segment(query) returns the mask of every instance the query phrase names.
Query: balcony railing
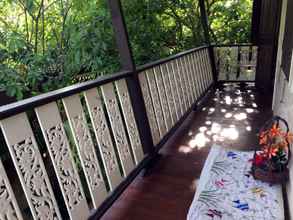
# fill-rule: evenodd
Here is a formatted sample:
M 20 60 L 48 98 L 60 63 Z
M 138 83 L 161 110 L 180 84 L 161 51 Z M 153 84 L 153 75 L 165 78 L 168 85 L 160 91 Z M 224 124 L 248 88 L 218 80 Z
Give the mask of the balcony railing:
M 221 81 L 254 81 L 255 79 L 257 60 L 257 51 L 258 47 L 254 45 L 248 44 L 244 44 L 240 45 L 218 45 L 214 46 L 215 61 L 218 74 L 218 79 Z
M 140 171 L 149 165 L 160 148 L 198 102 L 214 84 L 211 61 L 209 54 L 209 47 L 204 46 L 181 53 L 176 55 L 141 67 L 135 72 L 126 71 L 118 73 L 95 80 L 68 87 L 4 106 L 0 107 L 1 128 L 5 141 L 2 147 L 3 154 L 0 164 L 1 204 L 0 215 L 8 219 L 86 219 L 90 217 L 99 218 L 111 205 Z M 143 133 L 139 130 L 137 122 L 139 113 L 134 113 L 134 106 L 138 104 L 131 101 L 127 80 L 136 75 L 138 73 L 139 83 L 138 87 L 142 94 L 147 113 L 147 117 L 154 146 L 143 147 Z

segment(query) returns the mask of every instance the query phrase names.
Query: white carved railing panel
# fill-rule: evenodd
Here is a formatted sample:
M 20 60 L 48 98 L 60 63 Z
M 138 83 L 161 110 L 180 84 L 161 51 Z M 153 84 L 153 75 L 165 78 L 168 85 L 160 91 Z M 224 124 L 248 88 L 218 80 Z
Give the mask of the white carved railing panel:
M 180 79 L 182 79 L 181 83 L 182 81 L 183 92 L 185 100 L 185 109 L 184 114 L 187 111 L 191 103 L 190 98 L 188 92 L 188 81 L 186 77 L 185 65 L 182 57 L 180 58 L 179 59 L 180 65 L 181 69 L 180 74 L 182 78 Z
M 191 89 L 192 103 L 194 103 L 196 99 L 196 91 L 194 81 L 193 68 L 191 60 L 191 54 L 189 54 L 186 56 L 189 69 L 189 77 Z
M 192 104 L 195 102 L 195 91 L 193 79 L 193 73 L 192 66 L 190 60 L 190 54 L 186 55 L 186 60 L 188 72 L 188 76 L 190 88 L 191 95 L 190 93 Z
M 174 75 L 172 70 L 171 63 L 167 63 L 166 62 L 165 67 L 166 74 L 163 75 L 163 79 L 168 83 L 167 88 L 167 93 L 169 96 L 169 104 L 171 111 L 172 119 L 173 123 L 172 123 L 174 126 L 179 119 L 179 118 L 177 110 L 178 102 L 175 101 L 175 93 L 176 87 L 175 82 L 173 79 Z
M 180 59 L 176 59 L 177 67 L 177 78 L 179 81 L 179 87 L 181 88 L 181 92 L 180 92 L 183 104 L 182 106 L 183 108 L 183 114 L 187 111 L 188 105 L 188 103 L 186 93 L 186 89 L 184 77 L 182 71 L 183 73 L 182 68 L 182 62 L 181 64 Z
M 88 206 L 78 173 L 78 171 L 73 158 L 71 149 L 65 131 L 58 108 L 56 103 L 53 102 L 40 107 L 35 109 L 41 128 L 57 177 L 70 218 L 74 220 L 85 219 L 89 216 L 89 210 Z
M 202 71 L 204 83 L 204 90 L 206 90 L 208 86 L 207 74 L 207 72 L 208 74 L 205 60 L 204 51 L 205 50 L 200 50 L 199 53 L 200 53 L 201 61 L 202 70 L 204 71 Z
M 201 86 L 199 78 L 199 74 L 198 63 L 197 57 L 195 53 L 193 53 L 192 56 L 194 64 L 194 72 L 195 70 L 194 76 L 196 83 L 196 90 L 199 97 L 201 94 Z
M 28 203 L 31 212 L 34 219 L 38 219 L 45 220 L 49 219 L 53 220 L 57 219 L 61 219 L 61 217 L 48 176 L 46 172 L 44 164 L 31 128 L 29 122 L 25 113 L 21 113 L 1 121 L 1 127 L 11 156 L 14 164 Z
M 188 54 L 186 57 L 188 65 L 189 71 L 189 77 L 191 90 L 192 104 L 196 101 L 196 92 L 194 84 L 193 73 L 193 67 L 191 61 L 191 54 Z
M 119 155 L 123 172 L 125 177 L 133 170 L 134 166 L 134 162 L 133 162 L 131 154 L 130 149 L 125 132 L 124 126 L 123 123 L 118 104 L 115 94 L 114 87 L 111 82 L 107 84 L 102 86 L 101 87 L 101 88 L 106 107 L 108 114 L 113 133 L 115 141 Z
M 175 114 L 176 123 L 181 117 L 181 109 L 180 100 L 179 98 L 177 85 L 175 75 L 173 66 L 174 62 L 175 61 L 171 61 L 167 66 L 168 73 L 171 86 L 172 93 L 173 97 L 175 111 L 176 115 Z
M 256 65 L 257 63 L 258 48 L 259 47 L 253 46 L 252 49 L 252 54 L 251 63 L 252 65 Z
M 163 112 L 161 105 L 161 104 L 157 87 L 153 70 L 148 70 L 150 71 L 146 71 L 146 75 L 150 91 L 154 108 L 160 134 L 160 139 L 164 138 L 163 137 L 167 132 L 166 124 L 165 124 Z
M 84 94 L 88 109 L 95 135 L 98 144 L 98 148 L 101 156 L 110 187 L 111 190 L 115 189 L 121 182 L 122 178 L 121 174 L 119 170 L 118 162 L 113 145 L 108 124 L 107 123 L 105 114 L 100 96 L 97 89 L 96 88 L 87 90 Z
M 203 85 L 204 91 L 206 90 L 207 86 L 207 74 L 205 66 L 204 56 L 204 52 L 205 51 L 201 50 L 199 52 L 200 61 L 202 72 Z
M 212 83 L 213 79 L 213 75 L 211 65 L 209 54 L 208 49 L 205 50 L 205 54 L 207 69 L 207 73 L 209 85 L 208 83 L 209 87 Z
M 188 75 L 188 65 L 186 61 L 186 56 L 182 57 L 181 58 L 183 66 L 183 75 L 185 80 L 186 86 L 186 91 L 188 103 L 188 109 L 191 105 L 192 101 L 191 97 L 191 93 L 190 90 L 191 92 L 190 81 Z
M 171 129 L 172 125 L 172 122 L 170 113 L 168 105 L 167 97 L 165 91 L 165 89 L 162 77 L 162 73 L 159 66 L 154 68 L 154 72 L 156 84 L 158 89 L 160 101 L 166 126 L 167 132 Z
M 204 90 L 203 83 L 202 74 L 201 63 L 199 55 L 199 53 L 196 53 L 195 55 L 196 59 L 197 69 L 197 77 L 199 84 L 199 93 L 202 94 Z
M 175 92 L 176 96 L 177 110 L 179 118 L 181 118 L 183 116 L 184 112 L 184 106 L 183 108 L 184 103 L 182 89 L 180 82 L 179 74 L 178 65 L 176 60 L 174 60 L 170 63 L 172 64 L 173 76 L 173 81 L 174 81 L 176 86 L 176 90 Z
M 116 81 L 115 83 L 118 93 L 119 101 L 120 99 L 121 106 L 125 121 L 128 135 L 130 140 L 131 146 L 133 152 L 135 163 L 136 164 L 137 164 L 143 160 L 144 156 L 142 145 L 138 129 L 135 119 L 129 94 L 126 82 L 123 78 L 122 80 Z
M 0 219 L 3 220 L 23 220 L 23 218 L 16 200 L 15 197 L 14 193 L 12 189 L 6 173 L 1 160 L 0 161 L 0 210 Z
M 176 116 L 174 103 L 171 86 L 169 78 L 169 73 L 166 64 L 162 64 L 164 65 L 160 65 L 161 74 L 163 82 L 163 85 L 165 89 L 166 99 L 167 97 L 167 102 L 169 110 L 170 116 L 169 116 L 171 120 L 171 128 L 175 124 Z
M 200 89 L 199 85 L 200 87 L 198 80 L 198 72 L 196 60 L 194 52 L 192 55 L 191 53 L 191 59 L 193 71 L 193 76 L 194 88 L 196 92 L 196 99 L 199 98 L 200 94 Z
M 151 130 L 152 137 L 154 144 L 155 145 L 157 145 L 159 143 L 160 139 L 160 133 L 157 122 L 156 118 L 153 104 L 151 99 L 151 95 L 149 89 L 148 83 L 146 77 L 146 72 L 142 72 L 144 73 L 139 74 L 139 79 L 141 87 L 145 105 L 146 107 L 147 115 Z
M 249 58 L 250 48 L 248 47 L 241 47 L 240 50 L 240 64 L 245 65 L 249 65 Z
M 98 208 L 99 206 L 107 196 L 107 192 L 101 171 L 93 142 L 91 138 L 90 132 L 87 123 L 85 115 L 81 104 L 79 94 L 71 96 L 63 99 L 64 107 L 69 121 L 70 127 L 72 131 L 74 140 L 77 147 L 78 153 L 85 176 L 89 189 L 91 196 L 93 202 L 94 208 Z

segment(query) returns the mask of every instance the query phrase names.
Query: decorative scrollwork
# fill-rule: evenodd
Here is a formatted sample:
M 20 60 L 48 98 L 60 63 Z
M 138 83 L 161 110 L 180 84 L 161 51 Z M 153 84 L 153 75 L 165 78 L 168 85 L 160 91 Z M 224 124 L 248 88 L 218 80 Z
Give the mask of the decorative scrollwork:
M 12 190 L 11 192 L 8 186 L 9 183 L 8 182 L 4 169 L 2 169 L 2 165 L 0 161 L 0 208 L 1 206 L 0 213 L 0 219 L 9 219 L 13 220 L 22 219 L 22 217 L 20 215 L 19 210 L 15 201 L 15 200 Z
M 155 80 L 154 72 L 153 71 L 151 72 L 147 72 L 147 74 L 146 74 L 150 88 L 151 95 L 157 121 L 160 134 L 160 138 L 161 138 L 165 135 L 166 131 L 166 127 L 164 121 L 163 113 L 162 108 L 160 102 L 158 91 Z
M 92 108 L 91 113 L 92 111 L 92 116 L 94 123 L 96 126 L 96 132 L 98 136 L 100 148 L 102 152 L 106 166 L 107 170 L 111 172 L 112 171 L 116 169 L 118 165 L 116 159 L 112 146 L 113 146 L 111 142 L 110 135 L 108 129 L 108 125 L 107 125 L 104 117 L 103 116 L 103 111 L 102 107 L 97 107 L 97 106 Z
M 14 150 L 17 163 L 23 177 L 26 189 L 24 190 L 28 191 L 28 195 L 30 202 L 33 206 L 35 210 L 31 210 L 36 213 L 38 219 L 54 220 L 59 219 L 58 211 L 56 211 L 55 205 L 52 199 L 52 196 L 48 188 L 48 180 L 46 180 L 47 177 L 41 165 L 40 157 L 37 156 L 36 147 L 34 143 L 30 137 L 16 144 L 12 145 L 12 149 Z
M 114 99 L 109 99 L 108 102 L 108 108 L 110 120 L 112 123 L 112 127 L 114 134 L 117 146 L 120 153 L 120 158 L 122 161 L 126 161 L 127 159 L 131 157 L 130 150 L 129 151 L 127 140 L 125 135 L 124 128 L 121 117 L 119 113 L 120 112 L 118 106 L 117 101 Z
M 159 92 L 159 94 L 161 102 L 163 113 L 167 130 L 167 133 L 171 126 L 172 122 L 168 105 L 166 93 L 165 95 L 165 89 L 164 85 L 161 71 L 158 68 L 155 73 L 155 77 L 157 84 Z
M 60 180 L 60 184 L 63 189 L 65 195 L 65 199 L 67 203 L 70 210 L 72 210 L 79 205 L 81 201 L 85 199 L 84 195 L 81 190 L 81 187 L 77 171 L 74 166 L 73 159 L 70 154 L 69 150 L 70 150 L 68 142 L 67 143 L 65 132 L 62 124 L 58 124 L 51 128 L 46 130 L 46 134 L 48 141 L 48 147 L 51 152 Z
M 146 73 L 142 73 L 144 74 L 140 74 L 140 82 L 143 95 L 144 101 L 146 108 L 148 118 L 151 129 L 153 140 L 156 145 L 159 141 L 160 137 L 159 138 L 159 133 L 158 126 L 156 121 L 154 109 L 151 98 L 149 89 L 147 84 L 146 77 Z
M 124 115 L 127 121 L 128 129 L 129 136 L 133 143 L 134 143 L 132 147 L 133 147 L 134 150 L 138 149 L 138 147 L 142 145 L 141 144 L 140 138 L 138 133 L 138 129 L 136 124 L 132 109 L 130 99 L 127 93 L 125 92 L 121 94 L 120 99 L 121 103 L 123 106 L 124 111 Z
M 103 181 L 101 176 L 97 158 L 95 154 L 93 142 L 92 142 L 89 131 L 86 124 L 86 120 L 84 116 L 83 115 L 79 115 L 72 118 L 72 127 L 73 127 L 77 142 L 80 149 L 81 158 L 82 158 L 85 170 L 90 186 L 94 188 L 98 187 Z

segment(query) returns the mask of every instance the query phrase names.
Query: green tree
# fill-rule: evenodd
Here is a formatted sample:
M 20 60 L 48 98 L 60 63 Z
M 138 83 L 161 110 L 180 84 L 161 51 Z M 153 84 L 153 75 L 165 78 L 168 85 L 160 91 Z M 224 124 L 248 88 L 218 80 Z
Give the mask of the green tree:
M 0 9 L 0 90 L 5 91 L 10 96 L 21 99 L 52 90 L 85 80 L 92 79 L 105 74 L 112 73 L 120 69 L 119 58 L 115 43 L 111 19 L 106 0 L 1 0 Z M 141 65 L 203 44 L 204 38 L 201 23 L 198 0 L 122 0 L 123 8 L 136 64 Z M 249 41 L 252 0 L 206 0 L 207 11 L 209 18 L 211 35 L 214 42 L 229 43 L 243 43 Z

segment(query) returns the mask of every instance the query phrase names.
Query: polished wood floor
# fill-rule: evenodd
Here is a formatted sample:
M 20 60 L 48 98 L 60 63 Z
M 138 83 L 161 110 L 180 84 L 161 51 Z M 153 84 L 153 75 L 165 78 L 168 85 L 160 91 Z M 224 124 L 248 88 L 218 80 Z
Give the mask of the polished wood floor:
M 257 142 L 256 134 L 263 123 L 271 117 L 270 104 L 265 96 L 256 92 L 252 84 L 238 85 L 240 84 L 227 84 L 212 93 L 197 111 L 192 112 L 183 124 L 163 148 L 160 153 L 162 156 L 153 168 L 148 176 L 138 176 L 135 180 L 115 203 L 109 211 L 104 215 L 103 220 L 185 220 L 186 216 L 194 195 L 201 171 L 211 145 L 215 143 L 221 144 L 226 147 L 243 150 L 248 150 L 253 149 Z

